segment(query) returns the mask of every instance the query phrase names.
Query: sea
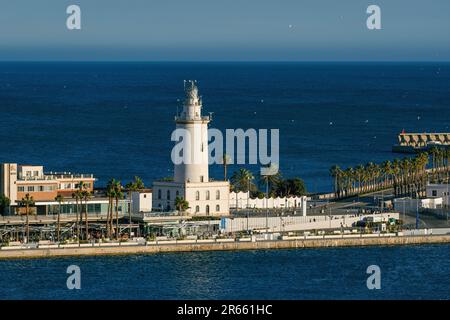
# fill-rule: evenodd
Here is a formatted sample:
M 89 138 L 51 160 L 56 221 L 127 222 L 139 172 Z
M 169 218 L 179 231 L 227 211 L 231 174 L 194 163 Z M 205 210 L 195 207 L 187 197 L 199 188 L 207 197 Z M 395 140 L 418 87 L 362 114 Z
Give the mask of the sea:
M 425 62 L 407 63 L 316 63 L 110 62 L 0 62 L 0 162 L 44 165 L 46 171 L 92 173 L 98 179 L 97 186 L 103 186 L 113 177 L 125 183 L 137 175 L 150 187 L 155 179 L 173 176 L 173 167 L 170 156 L 175 116 L 183 98 L 183 80 L 197 79 L 205 113 L 213 112 L 213 120 L 209 127 L 220 129 L 280 129 L 280 171 L 285 178 L 299 177 L 304 180 L 309 192 L 329 192 L 333 188 L 329 170 L 335 164 L 343 168 L 406 156 L 392 153 L 391 148 L 400 132 L 450 132 L 450 64 Z M 0 299 L 450 299 L 450 245 L 424 245 L 420 246 L 323 249 L 177 253 L 104 257 L 37 259 L 0 261 Z M 72 265 L 80 266 L 81 290 L 67 289 L 67 268 Z M 381 273 L 381 288 L 369 290 L 367 267 L 377 265 Z M 221 165 L 210 165 L 211 178 L 223 179 Z M 257 174 L 261 165 L 242 165 Z M 229 165 L 230 174 L 242 166 Z
M 302 249 L 214 252 L 169 253 L 142 255 L 14 260 L 0 261 L 0 299 L 93 299 L 131 299 L 136 300 L 159 299 L 198 299 L 219 300 L 264 299 L 276 300 L 311 299 L 450 299 L 450 266 L 449 245 L 426 245 L 416 246 Z M 73 266 L 79 267 L 79 282 L 73 279 Z M 379 279 L 374 281 L 373 272 L 376 268 Z M 79 289 L 67 288 L 72 288 L 79 283 Z

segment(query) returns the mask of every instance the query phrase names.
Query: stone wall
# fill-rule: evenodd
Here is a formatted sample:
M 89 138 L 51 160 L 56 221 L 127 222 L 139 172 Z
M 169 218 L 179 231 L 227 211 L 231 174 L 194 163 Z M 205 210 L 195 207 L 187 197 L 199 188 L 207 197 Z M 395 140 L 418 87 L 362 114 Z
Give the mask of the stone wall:
M 359 246 L 411 245 L 426 244 L 450 243 L 450 235 L 433 236 L 399 236 L 383 237 L 379 236 L 375 237 L 345 238 L 345 237 L 329 239 L 317 239 L 262 241 L 242 241 L 182 244 L 173 244 L 129 246 L 91 247 L 75 248 L 53 249 L 2 250 L 0 250 L 0 259 L 31 258 L 40 258 L 64 256 L 83 256 L 106 255 L 143 254 L 170 252 L 214 251 L 235 250 L 279 249 L 296 248 L 344 247 Z

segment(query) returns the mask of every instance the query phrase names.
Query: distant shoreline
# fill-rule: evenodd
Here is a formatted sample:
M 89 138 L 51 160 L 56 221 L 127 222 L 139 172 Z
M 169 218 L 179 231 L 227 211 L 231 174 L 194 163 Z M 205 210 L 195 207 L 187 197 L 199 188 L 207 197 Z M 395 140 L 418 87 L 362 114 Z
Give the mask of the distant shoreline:
M 231 240 L 217 242 L 208 240 L 201 243 L 188 240 L 175 242 L 165 241 L 161 241 L 157 244 L 151 243 L 145 245 L 125 243 L 112 245 L 113 244 L 94 245 L 90 244 L 72 245 L 72 247 L 51 247 L 31 249 L 14 249 L 10 247 L 3 247 L 0 251 L 0 260 L 11 259 L 45 258 L 60 257 L 91 256 L 103 256 L 124 255 L 147 254 L 174 252 L 222 251 L 247 250 L 258 250 L 281 249 L 322 248 L 376 246 L 411 245 L 432 244 L 441 244 L 450 243 L 450 235 L 403 236 L 375 236 L 371 235 L 366 237 L 359 237 L 345 238 L 338 236 L 332 238 L 308 239 L 267 240 L 263 241 L 230 241 Z

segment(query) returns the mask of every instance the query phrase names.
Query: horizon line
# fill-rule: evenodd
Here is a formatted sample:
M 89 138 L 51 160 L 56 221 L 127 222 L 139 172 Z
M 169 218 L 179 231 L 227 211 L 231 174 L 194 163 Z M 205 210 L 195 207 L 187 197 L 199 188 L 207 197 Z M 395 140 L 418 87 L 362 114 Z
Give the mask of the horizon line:
M 0 63 L 44 63 L 48 62 L 69 63 L 450 63 L 450 60 L 69 60 L 45 59 L 43 60 L 0 60 Z

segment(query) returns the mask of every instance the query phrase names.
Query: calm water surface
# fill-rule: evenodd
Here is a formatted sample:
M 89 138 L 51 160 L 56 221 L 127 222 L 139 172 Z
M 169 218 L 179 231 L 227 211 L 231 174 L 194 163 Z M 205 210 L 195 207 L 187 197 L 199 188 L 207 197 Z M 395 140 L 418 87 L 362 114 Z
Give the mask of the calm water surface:
M 426 245 L 420 246 L 323 249 L 248 251 L 181 253 L 112 257 L 60 258 L 50 259 L 0 261 L 0 299 L 7 299 L 450 299 L 450 245 Z M 73 263 L 81 268 L 81 290 L 68 290 L 66 286 L 66 268 Z M 381 290 L 367 290 L 367 266 L 376 264 L 381 268 Z

